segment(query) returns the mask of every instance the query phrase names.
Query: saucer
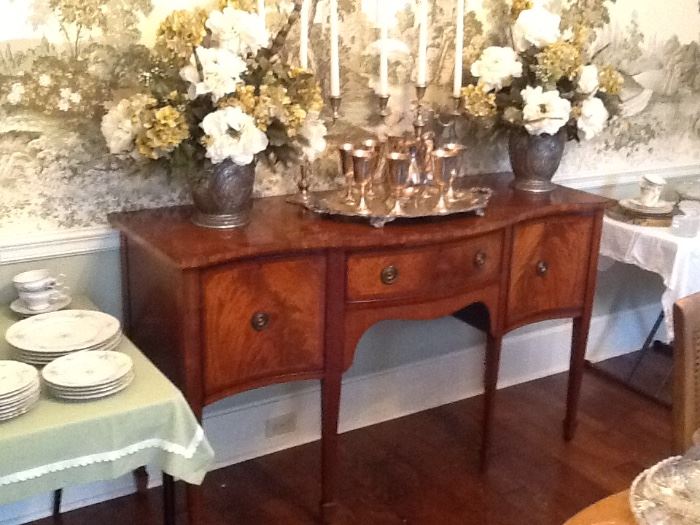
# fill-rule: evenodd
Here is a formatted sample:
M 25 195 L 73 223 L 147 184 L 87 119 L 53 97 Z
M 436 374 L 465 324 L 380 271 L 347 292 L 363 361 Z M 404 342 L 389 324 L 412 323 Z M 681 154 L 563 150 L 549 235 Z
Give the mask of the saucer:
M 66 296 L 45 308 L 41 310 L 31 310 L 26 307 L 21 299 L 16 299 L 10 304 L 10 308 L 16 313 L 25 316 L 30 316 L 57 311 L 69 306 L 72 301 L 72 297 Z
M 636 199 L 632 198 L 633 199 L 623 199 L 619 201 L 620 206 L 629 210 L 644 214 L 657 215 L 666 215 L 672 213 L 674 208 L 674 203 L 666 201 L 659 201 L 655 206 L 648 206 L 643 204 Z

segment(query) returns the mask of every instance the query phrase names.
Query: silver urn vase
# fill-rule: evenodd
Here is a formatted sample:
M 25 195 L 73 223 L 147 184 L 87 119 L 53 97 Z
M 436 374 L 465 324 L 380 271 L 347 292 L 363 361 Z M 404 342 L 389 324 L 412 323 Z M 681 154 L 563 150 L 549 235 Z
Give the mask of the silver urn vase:
M 548 192 L 557 187 L 551 181 L 559 166 L 562 158 L 567 138 L 567 130 L 563 127 L 554 135 L 545 134 L 539 135 L 530 135 L 525 128 L 513 129 L 510 134 L 509 145 L 509 153 L 511 165 L 515 177 L 514 187 L 519 190 L 539 193 Z
M 202 227 L 222 229 L 236 228 L 246 225 L 249 221 L 253 201 L 252 197 L 255 174 L 255 162 L 245 165 L 238 165 L 228 159 L 218 164 L 213 164 L 208 160 L 196 170 L 187 176 L 195 208 L 191 221 Z

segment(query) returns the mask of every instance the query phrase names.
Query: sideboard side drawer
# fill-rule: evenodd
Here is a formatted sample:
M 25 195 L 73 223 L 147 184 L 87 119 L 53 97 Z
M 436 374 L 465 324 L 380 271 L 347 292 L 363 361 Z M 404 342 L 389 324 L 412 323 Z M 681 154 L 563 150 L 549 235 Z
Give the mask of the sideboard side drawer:
M 381 300 L 390 300 L 409 297 L 451 295 L 464 291 L 474 284 L 496 279 L 500 272 L 503 234 L 499 231 L 462 241 L 446 244 L 407 249 L 388 250 L 375 253 L 356 253 L 349 256 L 347 264 L 347 301 L 354 302 Z
M 510 326 L 517 324 L 526 319 L 543 313 L 577 309 L 582 307 L 584 303 L 594 224 L 594 217 L 585 215 L 563 215 L 517 225 L 514 230 L 512 260 L 510 274 L 507 320 Z
M 285 375 L 319 371 L 323 368 L 323 333 L 325 309 L 325 284 L 326 264 L 324 256 L 308 256 L 231 265 L 206 271 L 202 275 L 204 309 L 203 314 L 204 350 L 205 361 L 204 372 L 205 393 L 209 397 L 215 397 L 242 384 L 266 384 L 266 378 L 271 383 Z

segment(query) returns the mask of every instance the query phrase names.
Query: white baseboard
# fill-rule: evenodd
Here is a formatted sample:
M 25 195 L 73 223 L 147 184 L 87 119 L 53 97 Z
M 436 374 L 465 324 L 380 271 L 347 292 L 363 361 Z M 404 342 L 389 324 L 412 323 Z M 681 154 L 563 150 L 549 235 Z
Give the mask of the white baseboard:
M 483 345 L 478 345 L 445 355 L 362 376 L 347 378 L 343 384 L 340 423 L 340 431 L 345 432 L 404 416 L 477 395 L 482 392 Z M 320 439 L 320 388 L 307 382 L 293 393 L 223 410 L 205 411 L 204 426 L 217 455 L 216 469 L 277 451 Z M 565 371 L 568 367 L 571 323 L 551 323 L 540 329 L 514 332 L 504 340 L 499 389 Z M 646 332 L 658 313 L 657 304 L 593 318 L 589 341 L 589 358 L 596 361 L 623 354 L 638 348 Z M 67 489 L 64 495 L 64 509 L 68 510 L 122 496 L 136 490 L 130 475 L 116 480 Z M 0 507 L 0 525 L 16 525 L 50 515 L 50 495 Z M 291 413 L 296 415 L 296 428 L 293 432 L 270 438 L 265 435 L 266 422 L 271 418 Z M 160 480 L 157 474 L 151 481 L 152 486 L 159 484 Z
M 438 357 L 344 380 L 341 400 L 340 431 L 344 432 L 386 421 L 477 395 L 483 392 L 482 378 L 484 346 L 480 345 Z M 312 385 L 294 393 L 231 409 L 205 413 L 205 427 L 217 454 L 217 468 L 226 466 L 288 448 L 320 439 L 320 388 Z M 499 389 L 562 372 L 568 369 L 571 323 L 557 323 L 538 330 L 518 331 L 504 338 Z M 589 339 L 589 360 L 598 361 L 631 352 L 640 347 L 646 333 L 658 314 L 658 306 L 652 305 L 593 318 Z M 297 427 L 296 432 L 273 438 L 265 438 L 266 420 L 288 413 L 296 413 Z

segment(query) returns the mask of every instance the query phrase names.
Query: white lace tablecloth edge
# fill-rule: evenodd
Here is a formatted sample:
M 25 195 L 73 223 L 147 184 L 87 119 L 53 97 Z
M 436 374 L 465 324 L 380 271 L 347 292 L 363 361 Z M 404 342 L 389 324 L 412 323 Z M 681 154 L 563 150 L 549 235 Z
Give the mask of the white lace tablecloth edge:
M 0 477 L 0 486 L 32 480 L 51 473 L 62 471 L 67 469 L 81 467 L 97 463 L 115 461 L 144 450 L 156 448 L 168 453 L 178 455 L 191 460 L 205 436 L 201 426 L 196 429 L 192 439 L 186 447 L 182 445 L 158 438 L 153 438 L 142 441 L 117 450 L 95 453 L 75 458 L 67 459 L 17 472 Z

